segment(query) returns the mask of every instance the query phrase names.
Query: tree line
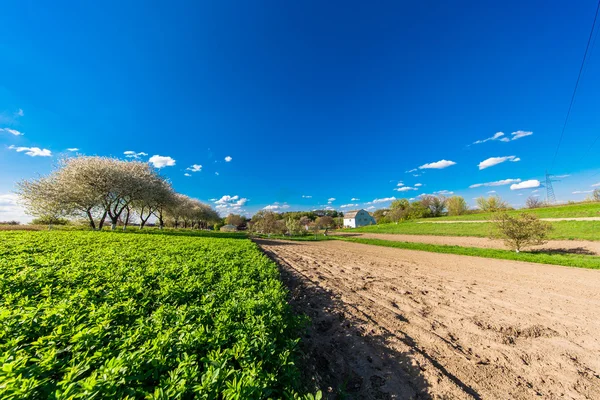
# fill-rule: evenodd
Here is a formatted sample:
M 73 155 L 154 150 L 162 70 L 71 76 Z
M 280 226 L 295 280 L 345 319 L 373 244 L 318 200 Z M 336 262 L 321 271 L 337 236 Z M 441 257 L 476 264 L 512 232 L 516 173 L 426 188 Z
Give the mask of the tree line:
M 17 191 L 28 213 L 39 218 L 49 220 L 61 218 L 85 218 L 92 229 L 102 229 L 106 220 L 110 222 L 112 230 L 121 222 L 125 227 L 135 215 L 141 229 L 147 224 L 151 217 L 155 217 L 159 227 L 163 228 L 168 221 L 175 227 L 208 227 L 210 223 L 220 220 L 218 213 L 206 204 L 174 191 L 171 184 L 147 163 L 135 161 L 125 161 L 110 157 L 80 156 L 61 160 L 58 165 L 49 175 L 18 182 Z

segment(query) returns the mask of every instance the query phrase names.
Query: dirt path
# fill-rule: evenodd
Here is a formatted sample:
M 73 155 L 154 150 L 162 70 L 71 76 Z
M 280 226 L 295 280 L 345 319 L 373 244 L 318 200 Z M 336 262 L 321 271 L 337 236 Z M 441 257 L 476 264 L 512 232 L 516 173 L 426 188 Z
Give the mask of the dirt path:
M 307 313 L 314 322 L 302 344 L 306 356 L 303 365 L 308 375 L 333 398 L 341 391 L 351 398 L 448 398 L 503 399 L 556 398 L 597 399 L 600 389 L 600 271 L 386 248 L 338 241 L 299 242 L 256 240 L 267 253 L 280 264 L 284 280 L 292 292 L 291 304 L 296 310 Z
M 553 222 L 562 221 L 600 221 L 600 217 L 566 217 L 562 218 L 540 218 L 540 220 L 545 221 Z M 484 220 L 444 220 L 442 221 L 420 221 L 416 223 L 424 223 L 422 224 L 430 223 L 443 224 L 466 223 L 486 223 L 490 221 Z
M 335 234 L 341 236 L 348 236 L 369 239 L 378 239 L 394 241 L 413 242 L 443 245 L 454 245 L 466 247 L 492 248 L 501 249 L 507 249 L 502 240 L 496 240 L 487 238 L 471 237 L 449 236 L 418 235 L 396 234 L 362 233 L 349 233 L 341 232 Z M 600 241 L 570 240 L 550 240 L 546 245 L 532 247 L 532 249 L 539 250 L 545 250 L 560 253 L 585 254 L 592 255 L 600 255 Z

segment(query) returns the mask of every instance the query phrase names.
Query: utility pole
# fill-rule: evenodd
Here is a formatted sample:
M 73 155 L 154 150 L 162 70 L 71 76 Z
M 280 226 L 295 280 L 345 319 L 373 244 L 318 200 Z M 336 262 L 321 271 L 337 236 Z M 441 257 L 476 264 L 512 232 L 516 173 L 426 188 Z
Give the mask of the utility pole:
M 556 200 L 552 184 L 551 174 L 550 176 L 546 170 L 545 179 L 545 183 L 547 191 L 547 203 L 549 204 L 553 204 L 557 201 Z

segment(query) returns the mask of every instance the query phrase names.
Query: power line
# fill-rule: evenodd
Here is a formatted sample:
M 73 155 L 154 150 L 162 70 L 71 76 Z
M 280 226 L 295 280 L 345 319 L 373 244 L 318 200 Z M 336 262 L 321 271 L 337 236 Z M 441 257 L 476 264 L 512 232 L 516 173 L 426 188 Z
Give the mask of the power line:
M 553 169 L 559 149 L 561 145 L 564 134 L 566 127 L 574 101 L 580 80 L 587 56 L 593 34 L 595 28 L 596 22 L 600 8 L 600 0 L 598 2 L 598 3 L 590 33 L 587 43 L 586 48 L 581 64 L 574 90 L 571 98 L 570 103 L 562 129 L 558 144 L 552 161 L 550 171 Z

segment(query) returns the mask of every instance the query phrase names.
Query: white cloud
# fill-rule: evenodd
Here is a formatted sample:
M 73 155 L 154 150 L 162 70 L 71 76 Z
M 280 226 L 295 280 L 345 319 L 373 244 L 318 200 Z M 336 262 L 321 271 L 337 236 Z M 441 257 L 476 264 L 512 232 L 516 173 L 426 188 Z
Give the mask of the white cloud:
M 228 162 L 232 161 L 232 157 L 231 156 L 227 156 L 223 159 L 227 162 Z
M 404 186 L 404 183 L 402 182 L 398 182 L 397 185 L 399 187 Z
M 486 139 L 480 140 L 475 141 L 473 144 L 479 144 L 484 143 L 488 141 L 498 140 L 499 139 L 503 141 L 509 141 L 507 140 L 503 140 L 507 138 L 501 138 L 505 135 L 504 134 L 503 132 L 498 132 L 493 135 L 493 136 Z
M 24 135 L 23 133 L 17 130 L 9 128 L 0 128 L 0 132 L 6 132 L 16 136 L 20 136 Z
M 328 199 L 328 204 L 330 204 L 336 200 L 336 198 L 332 198 L 334 197 Z
M 154 156 L 150 157 L 149 162 L 150 163 L 155 167 L 159 169 L 165 167 L 169 166 L 173 166 L 176 164 L 176 160 L 168 156 L 152 155 Z
M 307 198 L 308 199 L 312 198 L 312 195 L 302 195 L 302 198 Z
M 241 198 L 237 195 L 232 196 L 228 195 L 223 195 L 219 200 L 211 199 L 216 205 L 216 210 L 225 215 L 231 213 L 239 213 L 243 211 L 241 208 L 248 202 L 248 198 Z
M 535 190 L 534 190 L 530 193 L 536 193 L 540 191 L 537 189 Z
M 496 191 L 495 190 L 492 190 L 487 192 L 489 194 L 496 193 Z
M 414 187 L 405 186 L 393 189 L 393 190 L 400 192 L 403 192 L 413 190 L 418 190 L 418 188 Z
M 184 173 L 184 176 L 189 177 L 193 176 L 192 175 L 188 173 Z
M 512 139 L 513 141 L 521 138 L 529 136 L 533 134 L 533 132 L 529 131 L 524 131 L 520 130 L 515 132 L 514 132 L 510 135 L 512 135 L 511 141 Z
M 66 150 L 70 152 L 75 152 L 79 151 L 79 148 L 67 148 Z
M 15 114 L 15 116 L 19 117 L 23 117 L 24 116 L 24 112 L 20 107 L 19 109 Z
M 584 194 L 593 193 L 593 190 L 588 190 L 584 191 L 573 191 L 572 194 Z
M 367 210 L 373 210 L 377 207 L 373 206 L 369 206 L 369 207 L 365 209 Z
M 442 169 L 456 164 L 456 162 L 443 159 L 439 161 L 425 164 L 418 167 L 420 169 Z
M 508 161 L 516 162 L 521 160 L 515 156 L 505 156 L 503 157 L 492 157 L 487 159 L 483 161 L 478 164 L 479 170 L 482 170 L 499 164 Z
M 368 204 L 375 203 L 373 204 L 388 202 L 395 200 L 397 199 L 394 197 L 388 197 L 386 198 L 375 199 L 371 202 L 367 203 Z
M 413 186 L 417 187 L 421 187 L 423 185 L 421 183 L 417 183 Z
M 600 181 L 599 183 L 593 184 L 592 183 L 591 187 L 599 187 L 600 185 Z
M 450 195 L 455 193 L 452 191 L 444 190 L 440 190 L 442 191 L 438 191 L 434 192 L 434 194 L 443 195 Z
M 476 188 L 486 186 L 486 187 L 493 186 L 499 186 L 511 184 L 521 182 L 521 179 L 506 179 L 502 180 L 491 182 L 474 184 L 469 186 L 469 188 Z
M 358 201 L 361 199 L 357 198 L 352 198 L 351 201 Z
M 407 171 L 404 172 L 408 173 L 412 173 L 417 171 L 417 169 L 415 168 Z
M 516 184 L 512 184 L 510 187 L 511 190 L 516 190 L 525 189 L 536 188 L 540 186 L 540 181 L 538 180 L 527 180 Z
M 345 208 L 356 207 L 359 205 L 357 204 L 344 204 L 346 205 L 341 205 L 340 208 Z
M 32 217 L 26 214 L 25 210 L 18 202 L 18 195 L 11 193 L 4 194 L 0 194 L 0 221 L 10 221 L 14 220 L 18 221 L 22 223 L 31 222 Z
M 41 149 L 37 147 L 16 147 L 11 145 L 7 148 L 15 150 L 17 152 L 25 152 L 25 154 L 34 157 L 38 156 L 43 157 L 48 157 L 52 156 L 52 154 L 50 150 L 46 149 Z
M 185 169 L 192 172 L 200 172 L 202 168 L 202 165 L 197 164 L 193 164 L 193 165 Z
M 571 176 L 568 174 L 565 174 L 561 175 L 557 175 L 553 177 L 556 178 L 560 179 L 565 178 Z
M 282 210 L 288 209 L 290 207 L 289 205 L 285 203 L 281 204 L 278 202 L 276 202 L 271 205 L 268 205 L 263 208 L 265 210 L 273 211 Z
M 141 157 L 142 156 L 147 156 L 148 154 L 144 152 L 138 152 L 140 153 L 133 151 L 125 151 L 123 154 L 128 158 L 132 158 L 137 159 Z
M 219 176 L 219 172 L 215 172 L 215 175 L 218 176 Z

